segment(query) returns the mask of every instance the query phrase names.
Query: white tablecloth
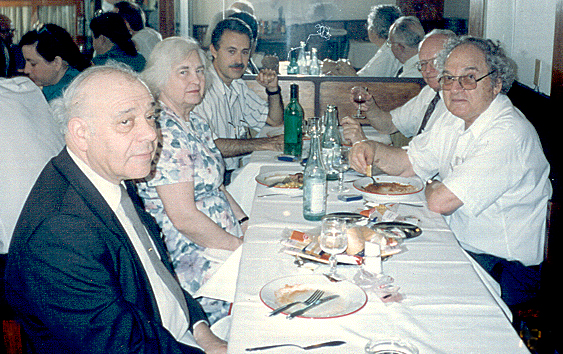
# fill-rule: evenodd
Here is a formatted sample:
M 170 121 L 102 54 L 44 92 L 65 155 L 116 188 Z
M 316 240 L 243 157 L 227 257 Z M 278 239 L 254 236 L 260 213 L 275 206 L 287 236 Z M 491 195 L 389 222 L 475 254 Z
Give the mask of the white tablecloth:
M 281 170 L 300 171 L 304 168 L 297 162 L 288 162 L 280 161 L 276 158 L 283 153 L 280 152 L 268 151 L 256 151 L 250 155 L 245 166 L 239 170 L 235 172 L 233 180 L 227 187 L 228 191 L 247 214 L 251 215 L 256 183 L 255 178 L 259 173 L 261 166 L 274 166 Z M 378 133 L 375 129 L 369 126 L 363 126 L 364 132 L 369 139 L 382 142 L 387 144 L 391 143 L 390 136 Z M 283 134 L 283 127 L 272 127 L 266 126 L 260 133 L 261 136 L 272 136 L 276 134 Z M 308 143 L 304 144 L 304 151 L 308 151 Z
M 254 197 L 250 223 L 242 250 L 229 338 L 229 353 L 244 353 L 246 348 L 281 343 L 308 345 L 330 340 L 345 340 L 346 344 L 339 347 L 318 349 L 319 353 L 363 353 L 365 344 L 372 338 L 393 336 L 406 339 L 416 346 L 421 354 L 440 353 L 512 353 L 530 353 L 510 324 L 505 306 L 499 299 L 498 286 L 460 247 L 441 216 L 424 208 L 401 205 L 398 211 L 401 215 L 415 215 L 421 219 L 422 236 L 405 241 L 407 251 L 394 256 L 383 264 L 383 273 L 392 276 L 406 298 L 400 303 L 383 304 L 373 293 L 368 293 L 368 303 L 359 311 L 347 316 L 329 319 L 317 319 L 297 318 L 289 321 L 283 316 L 267 317 L 270 310 L 259 298 L 260 289 L 269 282 L 283 276 L 326 272 L 327 266 L 321 266 L 313 271 L 295 266 L 293 257 L 281 252 L 280 240 L 285 229 L 304 230 L 320 226 L 318 222 L 308 222 L 302 216 L 302 199 L 282 196 L 261 198 Z M 329 197 L 328 211 L 355 211 L 364 207 L 361 201 L 346 203 L 338 201 L 332 193 Z M 295 348 L 283 347 L 269 350 L 268 353 L 296 353 Z M 339 266 L 339 271 L 352 277 L 357 266 Z M 268 172 L 281 167 L 265 164 L 258 172 Z M 255 191 L 256 196 L 269 192 L 260 184 Z

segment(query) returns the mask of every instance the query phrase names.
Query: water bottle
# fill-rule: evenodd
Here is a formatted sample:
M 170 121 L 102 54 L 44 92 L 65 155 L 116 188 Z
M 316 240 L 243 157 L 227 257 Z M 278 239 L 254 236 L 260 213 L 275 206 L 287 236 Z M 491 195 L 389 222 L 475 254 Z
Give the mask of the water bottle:
M 298 92 L 299 86 L 296 84 L 290 84 L 290 100 L 284 111 L 284 154 L 292 155 L 298 158 L 301 158 L 302 152 L 302 135 L 303 115 L 304 117 L 303 109 L 299 102 Z
M 340 133 L 338 127 L 338 116 L 336 107 L 333 105 L 328 105 L 325 115 L 325 129 L 322 137 L 321 146 L 322 157 L 328 180 L 338 180 L 338 173 L 337 169 L 333 167 L 333 162 L 341 146 Z
M 308 66 L 306 57 L 305 52 L 305 42 L 301 41 L 300 44 L 300 48 L 299 50 L 297 62 L 299 67 L 299 74 L 308 75 Z
M 309 68 L 309 74 L 312 75 L 320 75 L 320 68 L 318 60 L 317 49 L 318 48 L 312 48 L 311 51 L 311 62 Z
M 309 133 L 311 137 L 310 146 L 310 150 L 306 166 L 304 171 L 303 190 L 303 215 L 306 220 L 315 221 L 319 221 L 326 214 L 327 196 L 327 186 L 326 173 L 321 159 L 320 144 L 321 133 L 320 132 L 319 118 L 311 118 L 309 122 Z

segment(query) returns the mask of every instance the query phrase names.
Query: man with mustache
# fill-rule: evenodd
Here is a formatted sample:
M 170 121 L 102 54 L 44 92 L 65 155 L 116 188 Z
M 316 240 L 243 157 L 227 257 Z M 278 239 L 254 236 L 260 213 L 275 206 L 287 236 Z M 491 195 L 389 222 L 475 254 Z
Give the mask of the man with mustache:
M 227 345 L 210 331 L 205 314 L 197 302 L 181 288 L 173 274 L 173 269 L 157 224 L 142 208 L 138 197 L 132 189 L 131 180 L 145 177 L 150 171 L 157 144 L 156 119 L 158 115 L 156 103 L 148 88 L 131 70 L 120 67 L 96 66 L 78 75 L 65 91 L 62 98 L 52 103 L 61 122 L 65 122 L 65 148 L 46 165 L 30 193 L 19 219 L 10 246 L 6 271 L 6 297 L 28 335 L 33 353 L 226 353 Z
M 259 131 L 266 124 L 277 126 L 283 124 L 283 104 L 277 74 L 274 70 L 266 69 L 261 70 L 256 79 L 258 83 L 265 87 L 268 98 L 267 103 L 250 89 L 241 77 L 245 73 L 252 50 L 253 35 L 249 26 L 243 21 L 237 18 L 227 18 L 217 24 L 212 34 L 210 50 L 213 59 L 210 71 L 211 86 L 207 92 L 201 104 L 194 108 L 194 112 L 207 120 L 214 135 L 215 143 L 224 157 L 227 171 L 225 177 L 225 186 L 230 182 L 230 176 L 235 169 L 241 167 L 242 156 L 258 150 L 270 150 L 279 151 L 283 150 L 283 135 L 264 138 L 251 138 L 250 131 Z
M 456 37 L 454 32 L 447 30 L 434 30 L 426 35 L 420 44 L 419 53 L 419 61 L 417 65 L 427 85 L 421 90 L 419 94 L 400 107 L 388 112 L 381 110 L 373 97 L 363 105 L 366 109 L 365 114 L 367 123 L 383 134 L 392 134 L 398 132 L 409 138 L 415 136 L 426 130 L 430 130 L 436 117 L 447 110 L 439 96 L 440 86 L 438 79 L 438 72 L 434 65 L 434 61 L 448 39 Z M 346 116 L 342 121 L 344 138 L 352 143 L 366 139 L 361 126 L 362 121 Z

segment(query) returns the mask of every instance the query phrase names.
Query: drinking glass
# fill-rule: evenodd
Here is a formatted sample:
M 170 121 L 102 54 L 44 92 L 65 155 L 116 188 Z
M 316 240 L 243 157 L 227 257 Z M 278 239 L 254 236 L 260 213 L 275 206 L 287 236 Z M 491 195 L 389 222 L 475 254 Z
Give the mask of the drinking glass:
M 335 155 L 333 158 L 333 167 L 338 171 L 339 175 L 339 179 L 338 186 L 331 188 L 331 191 L 341 193 L 347 192 L 350 190 L 348 187 L 344 187 L 343 182 L 344 184 L 344 174 L 350 167 L 348 156 L 349 152 L 349 147 L 343 146 L 335 150 Z
M 319 245 L 323 251 L 331 255 L 329 259 L 330 268 L 328 276 L 333 277 L 335 276 L 337 263 L 336 259 L 336 255 L 345 251 L 348 243 L 346 231 L 347 225 L 347 221 L 343 218 L 331 216 L 327 216 L 322 219 L 321 232 L 319 238 Z
M 358 119 L 363 119 L 366 117 L 362 115 L 360 107 L 362 103 L 366 103 L 369 98 L 369 93 L 367 89 L 367 88 L 360 86 L 356 86 L 352 87 L 351 92 L 353 99 L 358 105 L 357 113 L 356 114 L 356 115 L 352 117 Z

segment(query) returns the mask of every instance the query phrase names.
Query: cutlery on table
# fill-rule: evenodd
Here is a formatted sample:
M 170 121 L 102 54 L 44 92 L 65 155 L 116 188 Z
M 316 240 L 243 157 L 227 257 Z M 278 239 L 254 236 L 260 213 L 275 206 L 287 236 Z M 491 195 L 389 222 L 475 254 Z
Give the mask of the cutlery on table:
M 286 346 L 291 346 L 300 348 L 304 350 L 309 350 L 318 348 L 327 347 L 339 346 L 346 343 L 345 341 L 328 341 L 330 342 L 326 342 L 307 346 L 301 346 L 294 344 L 281 344 L 273 345 L 258 347 L 250 348 L 246 348 L 246 351 L 255 351 L 268 349 Z
M 306 312 L 315 307 L 339 297 L 339 295 L 331 295 L 326 297 L 325 297 L 318 300 L 314 302 L 299 310 L 293 312 L 286 316 L 289 319 L 302 315 Z
M 324 291 L 319 290 L 315 290 L 311 295 L 311 296 L 304 301 L 297 301 L 287 304 L 276 309 L 272 311 L 269 315 L 269 316 L 273 316 L 278 314 L 284 311 L 297 304 L 301 303 L 306 305 L 310 305 L 318 300 L 323 296 L 324 292 Z
M 269 193 L 271 194 L 266 194 L 258 195 L 257 198 L 260 198 L 272 196 L 285 196 L 289 198 L 296 198 L 303 197 L 303 195 L 302 194 L 294 195 L 278 193 Z

